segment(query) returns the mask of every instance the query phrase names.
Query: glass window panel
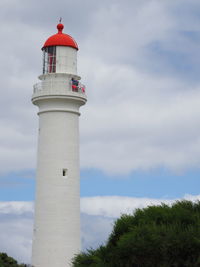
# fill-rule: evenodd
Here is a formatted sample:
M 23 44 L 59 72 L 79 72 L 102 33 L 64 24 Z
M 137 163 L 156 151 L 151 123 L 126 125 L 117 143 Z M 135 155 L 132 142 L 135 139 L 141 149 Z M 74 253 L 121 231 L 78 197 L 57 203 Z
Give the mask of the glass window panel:
M 50 46 L 52 47 L 47 47 L 43 49 L 43 74 L 50 73 L 55 73 L 56 71 L 56 46 Z

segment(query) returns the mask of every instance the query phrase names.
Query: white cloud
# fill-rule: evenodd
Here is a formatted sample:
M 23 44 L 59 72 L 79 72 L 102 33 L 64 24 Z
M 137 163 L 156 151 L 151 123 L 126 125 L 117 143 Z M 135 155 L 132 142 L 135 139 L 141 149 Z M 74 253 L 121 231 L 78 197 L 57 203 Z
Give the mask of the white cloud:
M 82 250 L 90 249 L 91 248 L 95 248 L 104 243 L 105 243 L 108 238 L 108 237 L 112 230 L 114 221 L 114 218 L 109 217 L 101 216 L 88 215 L 82 212 L 81 217 L 81 236 Z
M 155 78 L 147 74 L 142 74 L 131 68 L 121 66 L 112 68 L 100 63 L 93 69 L 98 69 L 100 73 L 100 80 L 94 81 L 91 86 L 92 90 L 96 90 L 95 83 L 98 88 L 93 101 L 95 103 L 88 104 L 82 112 L 83 116 L 81 119 L 81 130 L 82 136 L 81 151 L 82 167 L 88 167 L 98 168 L 111 173 L 127 173 L 133 170 L 161 167 L 165 167 L 175 170 L 180 170 L 199 166 L 200 142 L 198 133 L 200 129 L 198 123 L 200 112 L 198 101 L 200 97 L 200 89 L 187 87 L 182 81 L 178 81 L 172 78 L 159 77 Z M 116 77 L 113 73 L 117 73 Z
M 32 240 L 31 242 L 32 236 L 32 226 L 33 222 L 32 218 L 23 218 L 23 216 L 19 217 L 15 216 L 10 215 L 4 216 L 1 215 L 0 230 L 0 252 L 4 252 L 18 260 L 18 261 L 27 263 L 30 262 L 31 252 Z
M 32 202 L 25 202 L 12 201 L 8 202 L 0 202 L 0 212 L 1 216 L 3 214 L 22 215 L 30 213 L 33 213 L 34 207 Z
M 133 214 L 134 210 L 138 208 L 144 208 L 151 205 L 160 205 L 161 203 L 170 204 L 180 199 L 168 199 L 138 198 L 129 197 L 113 196 L 96 196 L 94 197 L 85 197 L 81 199 L 81 211 L 86 214 L 91 215 L 102 216 L 116 218 L 122 215 L 123 214 Z M 194 196 L 187 194 L 189 195 L 185 195 L 183 199 L 185 199 L 193 201 L 200 200 L 200 195 Z

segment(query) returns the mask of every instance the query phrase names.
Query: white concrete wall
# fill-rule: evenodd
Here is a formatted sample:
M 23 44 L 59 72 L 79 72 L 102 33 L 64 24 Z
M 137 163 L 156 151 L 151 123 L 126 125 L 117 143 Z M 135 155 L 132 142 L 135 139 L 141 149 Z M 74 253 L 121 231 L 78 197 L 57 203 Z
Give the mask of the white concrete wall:
M 41 81 L 41 86 L 35 88 L 32 98 L 32 102 L 39 107 L 39 124 L 38 143 L 37 166 L 36 188 L 35 217 L 32 254 L 32 263 L 34 267 L 67 267 L 71 266 L 71 259 L 80 249 L 80 218 L 79 167 L 79 108 L 86 103 L 86 95 L 78 92 L 72 92 L 70 82 L 72 77 L 79 79 L 81 78 L 77 76 L 76 63 L 77 50 L 69 47 L 58 46 L 56 52 L 56 73 L 46 74 L 39 77 Z M 63 169 L 67 170 L 67 175 L 63 177 Z
M 63 46 L 57 46 L 56 49 L 56 73 L 66 73 L 77 74 L 77 50 L 71 47 Z
M 39 116 L 38 162 L 37 169 L 37 184 L 36 193 L 35 216 L 35 222 L 33 244 L 32 264 L 36 267 L 63 267 L 70 266 L 71 257 L 80 250 L 80 210 L 79 203 L 80 199 L 79 188 L 79 131 L 78 114 L 65 111 L 49 111 L 47 112 L 42 112 Z M 42 103 L 43 109 L 56 106 L 51 102 Z M 63 168 L 68 170 L 67 176 L 63 177 Z M 55 103 L 58 107 L 59 100 Z

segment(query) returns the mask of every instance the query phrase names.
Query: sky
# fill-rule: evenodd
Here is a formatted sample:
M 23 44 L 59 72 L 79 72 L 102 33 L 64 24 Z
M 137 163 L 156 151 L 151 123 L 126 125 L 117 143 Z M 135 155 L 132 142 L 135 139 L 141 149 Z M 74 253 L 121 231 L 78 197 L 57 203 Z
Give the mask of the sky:
M 81 215 L 82 249 L 96 247 L 106 241 L 115 220 L 123 213 L 133 213 L 136 208 L 142 208 L 151 204 L 168 203 L 184 198 L 195 201 L 200 198 L 200 104 L 200 2 L 196 0 L 177 0 L 171 1 L 149 0 L 112 0 L 108 1 L 76 0 L 41 1 L 37 0 L 1 0 L 0 5 L 1 66 L 0 109 L 0 251 L 4 251 L 22 262 L 30 262 L 34 206 L 36 157 L 38 120 L 37 109 L 31 102 L 33 87 L 42 71 L 42 57 L 41 48 L 46 39 L 57 32 L 56 26 L 61 16 L 65 26 L 64 32 L 71 35 L 79 44 L 78 61 L 78 73 L 82 78 L 82 83 L 86 85 L 88 103 L 81 108 L 80 127 Z

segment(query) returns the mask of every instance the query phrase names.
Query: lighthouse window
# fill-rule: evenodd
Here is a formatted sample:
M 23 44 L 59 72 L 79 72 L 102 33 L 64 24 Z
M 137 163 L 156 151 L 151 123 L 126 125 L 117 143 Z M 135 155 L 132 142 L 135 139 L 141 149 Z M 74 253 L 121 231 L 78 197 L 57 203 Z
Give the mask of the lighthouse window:
M 56 71 L 56 46 L 52 46 L 48 47 L 45 47 L 43 50 L 43 74 L 50 73 L 55 73 Z
M 68 173 L 67 169 L 63 169 L 63 177 L 67 177 Z

